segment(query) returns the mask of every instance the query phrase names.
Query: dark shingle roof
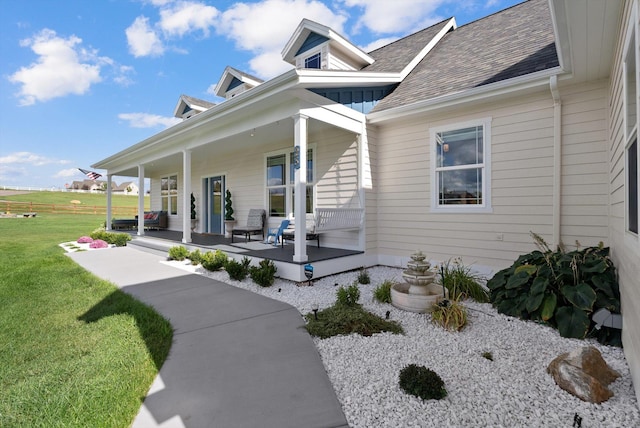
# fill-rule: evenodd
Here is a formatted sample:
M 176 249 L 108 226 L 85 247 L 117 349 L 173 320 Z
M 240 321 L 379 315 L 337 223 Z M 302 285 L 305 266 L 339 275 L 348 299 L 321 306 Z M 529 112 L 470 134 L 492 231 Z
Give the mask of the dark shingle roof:
M 436 35 L 450 20 L 445 20 L 420 31 L 405 37 L 373 51 L 368 54 L 375 59 L 374 63 L 362 69 L 362 71 L 389 72 L 401 72 L 406 66 Z
M 391 94 L 377 104 L 373 111 L 380 111 L 462 91 L 558 66 L 553 27 L 547 0 L 530 0 L 479 20 L 460 27 L 448 33 L 400 84 Z

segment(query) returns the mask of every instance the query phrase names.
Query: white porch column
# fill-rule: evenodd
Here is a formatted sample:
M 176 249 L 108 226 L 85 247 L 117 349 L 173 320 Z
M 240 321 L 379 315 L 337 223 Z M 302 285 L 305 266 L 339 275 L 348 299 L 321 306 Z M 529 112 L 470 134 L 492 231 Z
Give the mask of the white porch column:
M 140 164 L 138 167 L 138 186 L 139 190 L 138 201 L 138 235 L 143 237 L 144 233 L 144 196 L 145 192 L 144 183 L 145 178 L 144 165 Z
M 188 243 L 192 242 L 191 233 L 191 201 L 190 197 L 191 193 L 191 150 L 183 150 L 183 205 L 182 213 L 183 221 L 183 234 L 182 243 Z
M 369 157 L 368 141 L 366 129 L 366 124 L 363 124 L 363 130 L 361 134 L 357 136 L 358 164 L 358 181 L 359 203 L 364 212 L 363 217 L 364 218 L 362 226 L 358 231 L 358 246 L 360 251 L 366 251 L 366 189 L 371 189 L 372 187 L 371 167 Z
M 307 174 L 307 133 L 308 117 L 300 113 L 293 117 L 294 121 L 294 144 L 297 158 L 299 153 L 299 168 L 295 169 L 295 178 L 294 215 L 296 222 L 293 262 L 304 262 L 308 260 L 306 249 L 306 196 Z
M 112 175 L 107 173 L 107 186 L 106 193 L 107 191 L 106 212 L 106 230 L 111 232 L 112 228 L 111 226 L 112 220 Z

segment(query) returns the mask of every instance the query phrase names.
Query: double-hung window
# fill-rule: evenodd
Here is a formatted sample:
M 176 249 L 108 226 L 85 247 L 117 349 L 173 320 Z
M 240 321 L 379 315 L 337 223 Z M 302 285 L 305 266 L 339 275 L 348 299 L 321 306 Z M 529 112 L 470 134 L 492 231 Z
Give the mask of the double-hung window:
M 432 211 L 451 212 L 487 212 L 491 210 L 490 199 L 490 119 L 483 120 L 442 127 L 432 128 L 430 133 L 431 143 L 431 171 Z
M 170 175 L 172 176 L 161 177 L 161 204 L 162 210 L 167 212 L 172 215 L 177 215 L 178 203 L 178 179 L 177 175 Z
M 293 151 L 286 151 L 271 154 L 266 157 L 266 180 L 267 200 L 270 217 L 285 217 L 293 213 L 294 200 L 295 194 L 295 179 L 294 156 Z M 306 213 L 313 213 L 314 205 L 314 197 L 313 193 L 314 183 L 314 172 L 313 149 L 309 148 L 307 152 L 307 177 L 306 200 Z
M 638 236 L 639 225 L 638 214 L 639 184 L 638 168 L 639 164 L 638 153 L 638 102 L 639 98 L 638 87 L 638 64 L 639 60 L 638 55 L 639 46 L 637 30 L 634 19 L 631 24 L 625 48 L 623 69 L 624 79 L 624 119 L 625 137 L 626 205 L 626 230 Z

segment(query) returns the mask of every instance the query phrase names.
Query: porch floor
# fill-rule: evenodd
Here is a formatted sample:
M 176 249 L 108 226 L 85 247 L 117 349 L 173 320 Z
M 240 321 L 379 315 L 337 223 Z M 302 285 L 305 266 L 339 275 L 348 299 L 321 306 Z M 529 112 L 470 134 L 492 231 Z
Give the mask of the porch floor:
M 187 245 L 193 247 L 199 247 L 208 250 L 220 249 L 227 252 L 247 256 L 300 265 L 356 255 L 363 254 L 362 251 L 325 247 L 318 248 L 315 241 L 310 241 L 306 248 L 308 260 L 304 262 L 293 262 L 294 243 L 285 243 L 284 247 L 264 244 L 262 239 L 245 242 L 244 237 L 235 236 L 233 244 L 230 238 L 226 238 L 222 235 L 191 233 L 192 242 Z M 174 245 L 182 245 L 182 232 L 167 230 L 147 230 L 144 237 L 169 241 Z M 136 232 L 132 232 L 132 238 L 137 238 Z

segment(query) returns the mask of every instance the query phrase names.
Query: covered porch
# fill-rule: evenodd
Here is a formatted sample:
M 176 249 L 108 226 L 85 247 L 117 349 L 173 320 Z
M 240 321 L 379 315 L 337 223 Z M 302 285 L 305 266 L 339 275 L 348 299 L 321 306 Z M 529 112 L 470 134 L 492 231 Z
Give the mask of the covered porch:
M 247 242 L 235 240 L 232 244 L 231 238 L 226 238 L 222 235 L 192 233 L 192 242 L 187 244 L 182 242 L 182 233 L 178 231 L 164 230 L 148 230 L 143 237 L 135 232 L 131 232 L 133 240 L 128 245 L 146 248 L 163 253 L 168 253 L 169 248 L 180 245 L 184 246 L 190 251 L 198 249 L 202 252 L 222 250 L 230 257 L 238 261 L 245 257 L 252 259 L 252 264 L 256 264 L 263 259 L 272 260 L 278 269 L 276 275 L 281 278 L 297 282 L 307 281 L 304 271 L 304 265 L 309 264 L 313 265 L 314 279 L 360 268 L 365 265 L 364 251 L 325 247 L 317 247 L 314 242 L 306 245 L 308 260 L 304 262 L 294 261 L 294 255 L 295 245 L 290 242 L 283 245 L 264 244 L 262 239 L 254 239 Z

